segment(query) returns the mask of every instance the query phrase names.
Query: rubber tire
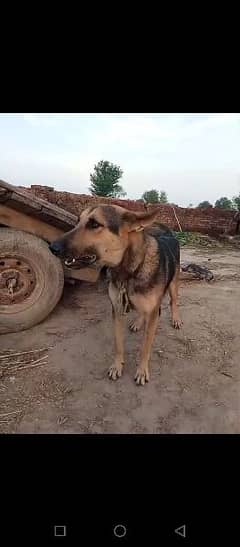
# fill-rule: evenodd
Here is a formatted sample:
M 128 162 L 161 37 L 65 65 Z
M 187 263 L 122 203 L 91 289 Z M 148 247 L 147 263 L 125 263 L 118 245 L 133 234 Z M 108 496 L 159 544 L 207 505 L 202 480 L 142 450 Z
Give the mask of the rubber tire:
M 34 235 L 25 232 L 7 228 L 0 228 L 0 257 L 5 255 L 21 257 L 27 259 L 36 276 L 36 284 L 34 289 L 28 298 L 24 302 L 14 304 L 10 306 L 4 305 L 0 305 L 0 334 L 11 333 L 25 330 L 39 323 L 45 319 L 55 307 L 62 295 L 64 283 L 64 273 L 61 261 L 57 258 L 49 251 L 47 243 Z

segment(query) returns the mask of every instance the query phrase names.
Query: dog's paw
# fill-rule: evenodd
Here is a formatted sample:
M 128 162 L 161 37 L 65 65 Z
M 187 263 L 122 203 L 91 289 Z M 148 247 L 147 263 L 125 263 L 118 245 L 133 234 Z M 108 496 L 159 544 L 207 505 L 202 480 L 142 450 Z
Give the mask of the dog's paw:
M 116 365 L 114 364 L 109 368 L 108 373 L 109 378 L 113 380 L 116 380 L 122 376 L 123 364 Z
M 137 318 L 137 319 L 129 321 L 129 330 L 133 332 L 138 332 L 142 327 L 143 323 L 142 319 Z
M 145 385 L 145 383 L 149 381 L 149 371 L 140 367 L 138 367 L 135 376 L 135 381 L 137 385 Z
M 182 327 L 183 323 L 181 319 L 179 318 L 174 318 L 172 321 L 172 326 L 176 329 L 180 329 Z

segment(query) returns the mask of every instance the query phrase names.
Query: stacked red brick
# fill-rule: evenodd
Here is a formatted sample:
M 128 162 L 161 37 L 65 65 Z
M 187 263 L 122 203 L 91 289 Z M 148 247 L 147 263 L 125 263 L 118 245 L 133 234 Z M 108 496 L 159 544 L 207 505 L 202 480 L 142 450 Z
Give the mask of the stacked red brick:
M 189 208 L 173 207 L 167 204 L 165 205 L 151 205 L 146 208 L 149 209 L 158 207 L 159 213 L 157 220 L 165 224 L 174 230 L 179 230 L 178 224 L 174 214 L 174 210 L 183 231 L 188 231 L 205 233 L 210 235 L 226 233 L 235 235 L 237 227 L 237 218 L 234 218 L 235 212 L 230 210 L 226 210 L 210 207 L 206 209 L 198 208 Z M 83 209 L 90 205 L 102 203 L 120 205 L 130 210 L 141 211 L 145 211 L 146 207 L 143 202 L 136 201 L 94 197 L 89 195 L 77 194 L 67 192 L 55 191 L 52 187 L 33 185 L 30 188 L 26 189 L 37 196 L 61 207 L 79 216 Z

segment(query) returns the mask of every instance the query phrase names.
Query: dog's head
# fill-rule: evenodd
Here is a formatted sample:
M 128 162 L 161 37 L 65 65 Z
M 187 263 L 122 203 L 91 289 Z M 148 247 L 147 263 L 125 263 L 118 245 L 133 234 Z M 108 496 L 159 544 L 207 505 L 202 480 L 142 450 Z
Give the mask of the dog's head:
M 78 225 L 73 229 L 65 234 L 59 239 L 50 244 L 50 250 L 55 254 L 63 258 L 67 267 L 76 269 L 85 266 L 95 264 L 100 267 L 104 266 L 113 267 L 118 266 L 122 261 L 124 254 L 130 243 L 131 239 L 136 238 L 138 232 L 151 225 L 155 220 L 158 213 L 156 210 L 150 213 L 135 213 L 118 206 L 112 205 L 101 205 L 94 207 L 88 208 L 82 212 Z

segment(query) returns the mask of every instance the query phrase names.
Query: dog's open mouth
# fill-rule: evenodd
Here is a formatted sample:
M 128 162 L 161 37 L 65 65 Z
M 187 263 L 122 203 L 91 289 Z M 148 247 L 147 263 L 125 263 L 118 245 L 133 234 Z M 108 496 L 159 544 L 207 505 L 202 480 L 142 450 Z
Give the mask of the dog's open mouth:
M 73 267 L 77 268 L 78 267 L 80 268 L 84 266 L 88 266 L 93 264 L 94 263 L 95 263 L 97 258 L 96 255 L 81 255 L 83 256 L 72 258 L 67 258 L 64 263 L 69 268 Z

